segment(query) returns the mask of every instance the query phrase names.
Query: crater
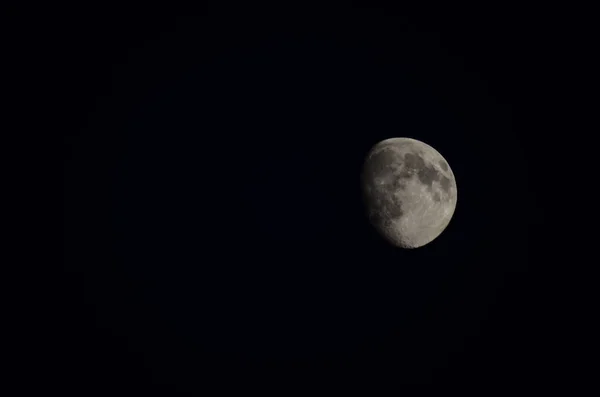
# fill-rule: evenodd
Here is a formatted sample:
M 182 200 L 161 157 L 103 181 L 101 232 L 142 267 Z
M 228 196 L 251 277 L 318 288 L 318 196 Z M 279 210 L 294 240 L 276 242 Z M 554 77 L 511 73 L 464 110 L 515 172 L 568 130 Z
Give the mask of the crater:
M 402 182 L 400 179 L 396 179 L 393 184 L 395 191 L 400 191 L 405 190 L 406 187 L 406 183 Z
M 451 183 L 450 179 L 444 176 L 443 176 L 440 182 L 442 188 L 445 192 L 449 193 L 450 187 L 451 187 Z
M 372 197 L 370 201 L 372 210 L 371 215 L 371 221 L 381 224 L 387 220 L 391 219 L 400 218 L 403 214 L 401 201 L 394 195 L 395 190 L 389 185 L 386 189 L 382 190 Z
M 388 215 L 392 218 L 401 217 L 403 214 L 401 203 L 393 194 L 393 191 L 388 191 L 382 198 L 381 202 L 379 206 L 379 210 Z

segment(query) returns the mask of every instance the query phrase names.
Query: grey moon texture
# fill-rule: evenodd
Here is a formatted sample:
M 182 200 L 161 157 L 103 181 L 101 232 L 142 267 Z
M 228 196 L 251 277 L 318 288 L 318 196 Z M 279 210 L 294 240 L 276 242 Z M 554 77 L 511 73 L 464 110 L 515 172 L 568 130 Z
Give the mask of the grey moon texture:
M 364 163 L 361 178 L 361 184 L 368 217 L 370 222 L 385 240 L 396 246 L 403 248 L 418 248 L 430 243 L 440 235 L 448 225 L 454 213 L 457 202 L 457 188 L 454 175 L 448 163 L 438 151 L 424 142 L 409 138 L 390 138 L 377 143 L 369 152 Z

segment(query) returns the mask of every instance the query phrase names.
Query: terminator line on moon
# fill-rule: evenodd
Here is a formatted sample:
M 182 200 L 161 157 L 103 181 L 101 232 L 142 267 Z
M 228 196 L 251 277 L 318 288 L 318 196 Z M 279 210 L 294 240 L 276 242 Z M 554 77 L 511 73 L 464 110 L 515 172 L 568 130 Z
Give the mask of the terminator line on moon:
M 439 152 L 427 144 L 411 138 L 391 138 L 382 141 L 373 146 L 367 155 L 363 168 L 361 179 L 361 185 L 370 222 L 387 242 L 402 248 L 416 248 L 424 246 L 438 237 L 448 225 L 454 213 L 457 201 L 457 187 L 453 172 L 447 162 Z

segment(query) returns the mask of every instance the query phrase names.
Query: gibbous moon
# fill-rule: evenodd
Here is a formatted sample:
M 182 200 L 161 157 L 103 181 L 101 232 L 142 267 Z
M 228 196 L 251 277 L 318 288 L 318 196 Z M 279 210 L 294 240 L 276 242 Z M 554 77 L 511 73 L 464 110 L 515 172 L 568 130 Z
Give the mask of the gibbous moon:
M 393 245 L 403 248 L 416 248 L 424 246 L 438 237 L 448 225 L 454 213 L 457 201 L 457 188 L 454 175 L 448 163 L 439 152 L 427 144 L 411 138 L 391 138 L 382 141 L 373 146 L 366 157 L 361 177 L 361 185 L 369 221 L 384 238 Z

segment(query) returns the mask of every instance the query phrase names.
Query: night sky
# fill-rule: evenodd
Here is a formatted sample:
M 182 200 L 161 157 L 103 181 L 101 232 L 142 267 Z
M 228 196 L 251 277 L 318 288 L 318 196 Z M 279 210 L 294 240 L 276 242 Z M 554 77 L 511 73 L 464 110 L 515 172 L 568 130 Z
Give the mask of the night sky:
M 545 228 L 545 212 L 536 175 L 538 137 L 530 125 L 534 114 L 531 37 L 524 34 L 528 14 L 498 10 L 361 8 L 339 5 L 330 9 L 240 8 L 237 12 L 214 6 L 194 10 L 83 8 L 56 11 L 44 34 L 51 93 L 64 139 L 64 265 L 56 270 L 57 287 L 47 299 L 47 324 L 37 365 L 52 388 L 79 395 L 105 394 L 117 389 L 132 394 L 196 394 L 215 388 L 248 391 L 257 385 L 278 385 L 282 393 L 326 382 L 336 390 L 372 382 L 397 388 L 404 384 L 514 384 L 538 380 L 549 357 L 542 331 L 541 287 L 535 284 L 544 242 L 537 231 Z M 388 245 L 368 224 L 361 201 L 359 176 L 366 153 L 376 142 L 391 137 L 409 137 L 429 143 L 445 157 L 457 178 L 458 202 L 453 219 L 441 236 L 423 248 L 405 251 Z

